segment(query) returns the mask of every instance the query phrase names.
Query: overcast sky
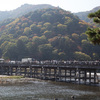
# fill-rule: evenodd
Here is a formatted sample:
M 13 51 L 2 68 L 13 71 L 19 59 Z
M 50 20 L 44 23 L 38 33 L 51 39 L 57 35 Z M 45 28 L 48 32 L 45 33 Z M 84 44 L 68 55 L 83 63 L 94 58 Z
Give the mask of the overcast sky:
M 58 6 L 68 11 L 74 12 L 87 11 L 88 11 L 94 8 L 95 7 L 100 6 L 100 0 L 1 0 L 0 3 L 0 11 L 4 11 L 7 10 L 7 11 L 15 9 L 19 7 L 24 4 L 28 3 L 29 4 L 34 4 L 32 5 L 37 4 L 49 4 L 57 7 Z

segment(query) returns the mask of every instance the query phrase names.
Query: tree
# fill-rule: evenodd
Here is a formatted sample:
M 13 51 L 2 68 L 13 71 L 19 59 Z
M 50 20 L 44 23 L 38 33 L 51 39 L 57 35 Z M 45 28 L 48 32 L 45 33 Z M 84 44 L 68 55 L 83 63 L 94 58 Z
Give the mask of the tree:
M 66 60 L 66 54 L 64 52 L 60 52 L 58 53 L 59 59 L 60 60 Z
M 34 36 L 32 40 L 36 45 L 39 45 L 47 43 L 46 37 L 44 35 L 40 37 L 36 36 Z
M 18 57 L 17 53 L 17 50 L 16 45 L 17 44 L 9 42 L 5 52 L 3 53 L 3 57 L 7 59 L 17 60 L 17 55 Z
M 95 60 L 99 59 L 99 57 L 97 53 L 93 53 L 93 60 Z
M 86 33 L 88 36 L 89 41 L 90 41 L 94 44 L 100 44 L 100 28 L 88 28 L 88 31 L 87 29 Z M 100 10 L 98 10 L 98 11 L 94 13 L 90 13 L 88 16 L 89 18 L 93 18 L 93 21 L 98 24 L 100 24 Z
M 52 15 L 48 13 L 43 13 L 45 14 L 41 14 L 43 15 L 41 16 L 43 20 L 47 21 L 45 22 L 50 22 L 52 17 Z
M 19 39 L 16 44 L 17 48 L 18 60 L 20 60 L 25 57 L 27 57 L 27 49 L 23 41 Z
M 46 29 L 50 30 L 51 28 L 51 23 L 47 22 L 42 25 L 46 27 Z
M 6 41 L 2 43 L 0 47 L 0 48 L 2 51 L 2 53 L 5 53 L 7 49 L 8 43 L 10 42 Z
M 28 41 L 28 37 L 26 36 L 21 36 L 17 39 L 24 41 L 22 42 L 27 43 Z
M 28 52 L 28 56 L 32 58 L 38 59 L 38 52 L 37 45 L 33 42 L 28 42 L 27 45 Z
M 73 32 L 72 37 L 74 40 L 78 40 L 79 39 L 79 35 L 75 33 L 74 34 Z
M 52 51 L 53 56 L 52 59 L 57 59 L 55 60 L 59 59 L 58 54 L 58 49 L 56 49 Z
M 93 47 L 92 43 L 89 42 L 91 41 L 88 41 L 84 39 L 84 40 L 81 41 L 82 45 L 82 52 L 86 53 L 87 54 L 92 56 L 93 51 Z M 91 47 L 91 51 L 90 49 Z
M 74 53 L 74 56 L 75 60 L 80 60 L 84 61 L 87 60 L 91 60 L 91 57 L 88 55 L 84 53 L 80 52 L 75 51 L 77 52 Z
M 50 60 L 52 58 L 52 54 L 53 48 L 51 45 L 52 44 L 42 44 L 44 45 L 39 45 L 39 52 L 41 56 L 42 60 Z
M 22 26 L 23 28 L 28 27 L 28 23 L 23 23 Z
M 32 31 L 30 27 L 27 27 L 25 28 L 23 33 L 27 35 L 30 35 Z
M 38 33 L 39 34 L 40 33 L 40 29 L 42 28 L 38 27 L 37 26 L 36 24 L 32 24 L 30 27 L 33 33 Z
M 57 27 L 58 33 L 61 34 L 66 34 L 67 32 L 67 25 L 62 24 L 58 24 Z
M 47 30 L 43 33 L 47 38 L 53 37 L 52 36 L 52 32 Z

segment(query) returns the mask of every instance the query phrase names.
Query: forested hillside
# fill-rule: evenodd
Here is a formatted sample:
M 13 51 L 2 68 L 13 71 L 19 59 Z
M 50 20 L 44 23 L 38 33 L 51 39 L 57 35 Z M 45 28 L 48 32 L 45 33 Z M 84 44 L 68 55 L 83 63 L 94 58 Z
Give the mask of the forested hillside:
M 2 21 L 9 18 L 16 18 L 28 13 L 32 11 L 39 10 L 37 9 L 50 8 L 54 8 L 54 7 L 48 4 L 32 5 L 30 4 L 25 4 L 21 6 L 16 9 L 9 11 L 0 11 L 0 21 Z
M 38 60 L 49 60 L 53 59 L 62 60 L 88 60 L 99 59 L 100 57 L 100 46 L 93 46 L 87 39 L 87 37 L 85 33 L 84 33 L 89 25 L 85 22 L 81 20 L 76 16 L 69 12 L 59 8 L 54 8 L 52 9 L 45 9 L 37 10 L 33 12 L 31 12 L 21 17 L 14 19 L 10 19 L 6 20 L 0 24 L 1 28 L 0 29 L 0 56 L 6 59 L 15 60 L 21 60 L 21 59 L 26 57 L 30 57 L 34 58 Z
M 98 11 L 100 8 L 100 6 L 96 7 L 89 11 L 83 12 L 73 13 L 76 15 L 82 20 L 84 20 L 84 21 L 89 23 L 93 25 L 94 25 L 98 26 L 94 23 L 93 24 L 93 20 L 88 18 L 88 14 L 94 12 Z

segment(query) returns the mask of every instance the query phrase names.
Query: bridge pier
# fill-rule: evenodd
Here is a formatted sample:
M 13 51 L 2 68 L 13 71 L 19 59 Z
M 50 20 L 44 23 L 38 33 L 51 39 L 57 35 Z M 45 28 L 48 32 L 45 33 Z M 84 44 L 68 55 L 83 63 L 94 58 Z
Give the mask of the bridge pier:
M 94 69 L 87 69 L 89 70 L 85 69 L 79 69 L 78 72 L 78 77 L 76 74 L 77 78 L 79 84 L 84 82 L 84 84 L 88 84 L 86 83 L 92 84 L 93 82 L 93 84 L 97 83 L 96 80 L 96 70 Z

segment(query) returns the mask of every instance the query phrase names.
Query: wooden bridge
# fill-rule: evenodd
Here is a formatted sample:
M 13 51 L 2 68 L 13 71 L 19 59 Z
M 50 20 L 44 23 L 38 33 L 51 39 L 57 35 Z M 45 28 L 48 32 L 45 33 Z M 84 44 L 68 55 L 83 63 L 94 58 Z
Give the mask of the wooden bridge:
M 13 64 L 9 63 L 4 63 L 0 64 L 0 75 L 23 75 L 24 77 L 37 78 L 47 80 L 61 81 L 68 82 L 78 83 L 81 84 L 79 83 L 88 84 L 98 84 L 100 80 L 99 79 L 98 72 L 100 69 L 100 63 L 98 62 L 92 62 L 94 63 L 86 62 L 62 62 L 58 63 L 25 63 L 27 64 L 21 63 L 17 63 Z

